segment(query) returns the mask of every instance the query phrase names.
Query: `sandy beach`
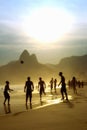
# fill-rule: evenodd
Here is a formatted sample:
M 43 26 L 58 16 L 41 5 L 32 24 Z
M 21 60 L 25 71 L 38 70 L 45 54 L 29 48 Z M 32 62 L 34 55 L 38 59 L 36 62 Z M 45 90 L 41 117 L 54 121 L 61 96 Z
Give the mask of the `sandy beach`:
M 33 93 L 33 98 L 32 102 L 33 108 L 31 109 L 26 110 L 25 103 L 25 95 L 22 91 L 20 95 L 19 93 L 18 95 L 14 93 L 11 94 L 11 111 L 13 111 L 9 114 L 5 114 L 3 104 L 3 94 L 1 95 L 0 100 L 0 129 L 3 130 L 7 130 L 5 129 L 12 130 L 25 130 L 23 129 L 30 130 L 58 130 L 56 129 L 63 130 L 79 130 L 87 130 L 87 86 L 84 86 L 84 88 L 78 88 L 78 93 L 77 95 L 73 94 L 73 90 L 72 89 L 68 89 L 69 101 L 62 101 L 61 99 L 61 95 L 59 89 L 58 90 L 58 94 L 53 96 L 49 93 L 46 94 L 46 96 L 43 96 L 43 103 L 41 106 L 39 99 L 39 94 L 37 93 Z

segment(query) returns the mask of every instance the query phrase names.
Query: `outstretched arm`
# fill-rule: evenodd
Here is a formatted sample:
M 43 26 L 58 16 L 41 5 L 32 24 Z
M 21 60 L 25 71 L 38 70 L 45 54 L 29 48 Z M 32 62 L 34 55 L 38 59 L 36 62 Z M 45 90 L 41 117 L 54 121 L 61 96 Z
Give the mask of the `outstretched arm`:
M 14 90 L 9 88 L 10 93 L 11 91 L 15 91 Z
M 10 89 L 9 85 L 8 88 L 9 92 L 13 91 L 13 89 Z

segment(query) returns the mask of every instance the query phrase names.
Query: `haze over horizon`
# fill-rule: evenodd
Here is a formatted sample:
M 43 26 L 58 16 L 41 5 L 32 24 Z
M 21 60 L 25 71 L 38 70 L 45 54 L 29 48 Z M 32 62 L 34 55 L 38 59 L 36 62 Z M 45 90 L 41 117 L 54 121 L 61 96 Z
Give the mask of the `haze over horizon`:
M 1 0 L 0 3 L 0 65 L 6 64 L 10 61 L 17 60 L 22 52 L 26 49 L 31 54 L 35 54 L 37 57 L 38 61 L 42 63 L 46 63 L 57 64 L 60 60 L 62 58 L 72 56 L 76 56 L 83 55 L 87 54 L 87 5 L 87 1 L 85 0 L 61 0 L 41 0 L 43 1 L 37 0 Z

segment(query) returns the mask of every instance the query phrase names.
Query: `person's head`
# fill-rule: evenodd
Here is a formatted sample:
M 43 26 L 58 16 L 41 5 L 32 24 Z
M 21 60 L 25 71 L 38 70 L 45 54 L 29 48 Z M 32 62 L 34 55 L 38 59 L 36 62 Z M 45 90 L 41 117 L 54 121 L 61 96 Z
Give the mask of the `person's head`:
M 30 80 L 30 77 L 27 77 L 28 80 Z
M 72 79 L 75 80 L 76 79 L 74 75 Z
M 39 78 L 40 82 L 42 79 L 40 76 Z
M 63 73 L 61 72 L 59 72 L 59 76 L 62 76 Z
M 6 84 L 9 84 L 9 81 L 6 81 Z

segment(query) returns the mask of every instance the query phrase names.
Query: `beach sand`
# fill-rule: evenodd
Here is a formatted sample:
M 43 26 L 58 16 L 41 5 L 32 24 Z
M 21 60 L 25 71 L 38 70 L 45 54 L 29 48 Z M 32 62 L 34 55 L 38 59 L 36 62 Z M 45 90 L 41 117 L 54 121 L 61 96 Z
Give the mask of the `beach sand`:
M 39 94 L 33 94 L 33 103 L 32 101 L 33 108 L 31 109 L 26 110 L 25 103 L 25 95 L 26 94 L 22 93 L 19 95 L 13 93 L 12 95 L 11 93 L 11 107 L 12 113 L 10 114 L 4 114 L 4 109 L 3 105 L 0 106 L 0 130 L 7 130 L 5 129 L 12 130 L 87 130 L 87 86 L 84 86 L 84 88 L 78 88 L 78 93 L 77 95 L 73 94 L 73 90 L 71 89 L 69 90 L 68 88 L 69 101 L 61 101 L 61 96 L 59 91 L 58 90 L 58 95 L 51 96 L 48 92 L 46 96 L 43 96 L 43 103 L 41 106 L 39 99 Z M 3 101 L 1 97 L 0 99 L 0 104 L 4 104 L 3 103 Z

